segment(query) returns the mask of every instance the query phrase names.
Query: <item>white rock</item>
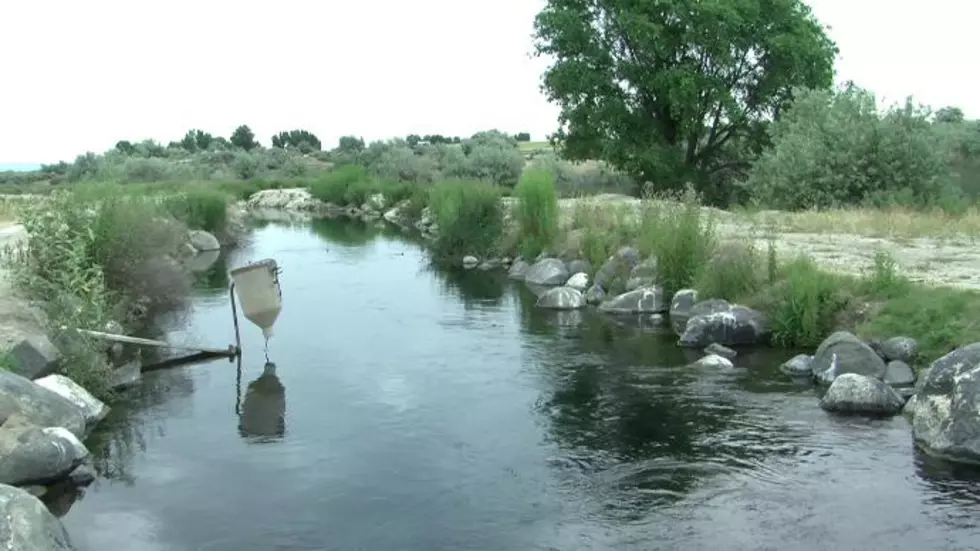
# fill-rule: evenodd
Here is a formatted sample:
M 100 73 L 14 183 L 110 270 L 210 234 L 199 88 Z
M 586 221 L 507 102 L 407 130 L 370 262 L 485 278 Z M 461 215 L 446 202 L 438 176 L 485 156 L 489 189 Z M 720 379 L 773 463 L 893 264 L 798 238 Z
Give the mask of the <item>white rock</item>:
M 728 359 L 716 354 L 708 354 L 695 362 L 695 365 L 722 368 L 733 368 L 734 364 Z
M 89 427 L 104 419 L 110 410 L 108 406 L 93 396 L 89 392 L 69 378 L 60 374 L 52 374 L 34 381 L 34 383 L 59 395 L 78 407 L 81 411 Z
M 571 276 L 566 283 L 566 286 L 576 289 L 580 291 L 584 291 L 588 287 L 589 283 L 589 278 L 587 274 L 583 272 L 578 272 Z
M 90 452 L 84 444 L 70 431 L 62 427 L 46 427 L 41 429 L 41 432 L 47 435 L 55 437 L 63 441 L 65 445 L 70 446 L 71 450 L 65 450 L 68 456 L 76 458 L 76 460 L 81 461 L 87 458 Z

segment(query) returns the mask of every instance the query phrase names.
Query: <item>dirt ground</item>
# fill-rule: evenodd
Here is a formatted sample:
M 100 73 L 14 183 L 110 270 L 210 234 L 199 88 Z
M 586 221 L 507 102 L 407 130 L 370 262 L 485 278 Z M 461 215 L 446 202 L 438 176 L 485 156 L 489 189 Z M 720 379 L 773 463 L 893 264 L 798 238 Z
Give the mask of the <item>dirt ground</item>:
M 870 237 L 840 233 L 808 233 L 793 231 L 762 218 L 705 208 L 705 212 L 712 214 L 721 235 L 734 240 L 754 239 L 760 250 L 767 250 L 769 234 L 775 235 L 776 252 L 782 259 L 805 253 L 827 270 L 839 273 L 859 275 L 871 267 L 875 253 L 880 250 L 888 251 L 899 265 L 901 272 L 913 281 L 936 286 L 941 285 L 969 289 L 980 289 L 980 248 L 975 237 L 954 235 L 942 238 Z M 627 212 L 637 212 L 642 203 L 639 199 L 618 195 L 602 195 L 583 199 L 561 199 L 560 204 L 563 218 L 567 223 L 580 203 L 617 206 Z

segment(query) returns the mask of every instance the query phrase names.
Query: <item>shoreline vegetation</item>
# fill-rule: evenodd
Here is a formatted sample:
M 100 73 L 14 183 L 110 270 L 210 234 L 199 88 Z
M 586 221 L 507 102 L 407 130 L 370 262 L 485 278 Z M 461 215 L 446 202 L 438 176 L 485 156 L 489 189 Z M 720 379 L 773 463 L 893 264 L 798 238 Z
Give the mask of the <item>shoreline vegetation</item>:
M 836 47 L 802 1 L 786 1 L 761 10 L 754 0 L 745 0 L 719 10 L 715 4 L 665 1 L 657 23 L 640 7 L 582 12 L 573 3 L 548 1 L 535 19 L 535 53 L 550 58 L 542 88 L 560 110 L 556 133 L 546 142 L 532 142 L 529 134 L 484 130 L 467 138 L 417 135 L 371 143 L 346 135 L 329 152 L 311 131 L 280 131 L 265 148 L 246 124 L 225 138 L 195 128 L 171 143 L 121 140 L 101 155 L 91 152 L 29 172 L 0 172 L 0 240 L 4 243 L 0 321 L 8 332 L 0 379 L 0 507 L 8 521 L 0 543 L 16 549 L 71 549 L 64 527 L 28 492 L 45 497 L 86 485 L 96 477 L 84 441 L 120 395 L 118 389 L 139 380 L 139 358 L 78 333 L 80 329 L 132 334 L 152 327 L 157 316 L 182 309 L 191 291 L 191 274 L 244 236 L 246 211 L 257 215 L 346 217 L 390 223 L 420 234 L 436 264 L 459 270 L 504 270 L 536 292 L 539 308 L 558 310 L 596 308 L 608 315 L 633 316 L 676 332 L 679 346 L 705 350 L 698 365 L 731 369 L 744 347 L 767 346 L 809 350 L 780 366 L 787 375 L 820 384 L 820 406 L 830 412 L 880 415 L 909 414 L 916 446 L 958 463 L 980 463 L 980 341 L 980 254 L 972 252 L 980 232 L 980 123 L 953 106 L 933 111 L 910 100 L 881 110 L 874 95 L 852 83 L 833 88 Z M 757 68 L 759 58 L 782 61 Z

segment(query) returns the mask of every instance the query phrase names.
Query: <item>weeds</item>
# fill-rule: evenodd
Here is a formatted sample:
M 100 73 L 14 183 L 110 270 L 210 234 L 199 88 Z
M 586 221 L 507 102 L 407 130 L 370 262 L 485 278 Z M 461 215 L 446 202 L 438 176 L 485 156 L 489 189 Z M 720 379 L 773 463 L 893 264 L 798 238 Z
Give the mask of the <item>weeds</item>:
M 435 258 L 440 262 L 457 262 L 466 254 L 485 255 L 494 252 L 498 246 L 503 233 L 503 214 L 500 191 L 496 186 L 476 181 L 447 181 L 436 184 L 429 193 L 429 205 L 438 229 L 437 236 L 433 244 Z
M 553 244 L 558 232 L 558 199 L 553 177 L 548 171 L 526 171 L 516 187 L 517 199 L 517 217 L 520 239 L 520 253 L 526 259 L 533 259 Z

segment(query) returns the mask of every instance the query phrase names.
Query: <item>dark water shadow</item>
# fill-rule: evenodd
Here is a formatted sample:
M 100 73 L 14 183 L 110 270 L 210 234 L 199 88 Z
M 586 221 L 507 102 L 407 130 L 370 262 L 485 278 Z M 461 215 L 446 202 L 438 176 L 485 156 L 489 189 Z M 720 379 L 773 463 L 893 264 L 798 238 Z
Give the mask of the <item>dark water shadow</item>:
M 486 271 L 442 268 L 430 263 L 424 266 L 422 270 L 435 274 L 445 295 L 455 297 L 461 301 L 465 309 L 471 309 L 485 307 L 500 307 L 504 302 L 504 298 L 508 289 L 508 282 L 506 274 L 500 270 L 494 270 Z
M 285 388 L 276 373 L 276 364 L 268 361 L 263 367 L 263 373 L 247 385 L 244 397 L 236 408 L 239 420 L 238 430 L 240 436 L 252 443 L 267 443 L 281 440 L 286 435 L 286 409 Z M 241 375 L 241 363 L 238 367 L 239 382 Z

